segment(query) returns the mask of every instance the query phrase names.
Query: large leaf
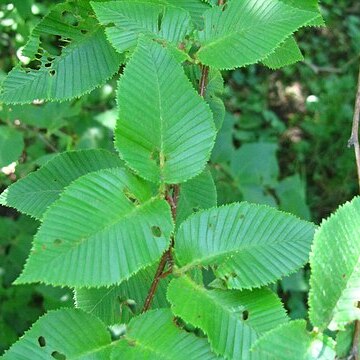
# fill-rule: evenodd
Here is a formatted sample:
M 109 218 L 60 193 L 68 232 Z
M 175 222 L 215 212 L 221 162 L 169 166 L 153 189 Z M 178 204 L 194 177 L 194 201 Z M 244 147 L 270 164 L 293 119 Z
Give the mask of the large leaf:
M 311 11 L 306 11 L 289 6 L 279 0 L 233 0 L 229 2 L 224 10 L 220 7 L 216 7 L 210 10 L 205 13 L 205 27 L 204 32 L 200 33 L 200 38 L 202 45 L 198 53 L 198 57 L 201 62 L 207 65 L 222 69 L 229 69 L 255 63 L 263 59 L 273 52 L 279 45 L 295 31 L 317 17 L 317 14 Z
M 155 265 L 142 270 L 133 276 L 128 280 L 123 282 L 119 285 L 109 287 L 97 288 L 86 288 L 76 289 L 75 294 L 76 306 L 98 317 L 108 325 L 123 323 L 127 323 L 134 315 L 138 315 L 141 311 L 155 274 L 157 263 Z M 166 296 L 166 290 L 169 278 L 161 280 L 155 294 L 152 303 L 152 308 L 159 308 L 168 307 Z
M 131 49 L 135 47 L 140 34 L 144 34 L 167 41 L 176 45 L 182 41 L 190 28 L 191 17 L 187 11 L 180 8 L 171 6 L 167 7 L 156 1 L 137 0 L 125 1 L 91 2 L 97 17 L 102 24 L 107 26 L 106 33 L 111 43 L 120 53 Z
M 255 344 L 252 350 L 254 355 L 258 356 L 259 359 L 274 360 L 287 360 L 291 359 L 302 360 L 333 360 L 335 357 L 334 345 L 331 339 L 324 336 L 311 334 L 306 331 L 306 322 L 303 320 L 298 320 L 284 324 L 269 332 L 259 339 Z
M 100 26 L 91 14 L 91 8 L 86 0 L 72 1 L 56 5 L 39 23 L 34 29 L 22 54 L 33 60 L 35 67 L 26 67 L 19 65 L 12 70 L 4 81 L 2 91 L 0 95 L 0 100 L 6 103 L 29 103 L 36 99 L 55 100 L 64 100 L 80 96 L 102 84 L 117 71 L 123 58 L 108 43 Z M 61 44 L 58 54 L 45 49 L 41 39 L 48 36 L 58 36 Z
M 42 167 L 37 171 L 18 181 L 12 185 L 0 195 L 0 204 L 6 206 L 13 207 L 21 212 L 40 219 L 46 210 L 60 195 L 64 189 L 73 181 L 79 177 L 88 173 L 102 169 L 120 167 L 122 163 L 118 156 L 104 150 L 85 150 L 81 151 L 67 152 L 58 155 Z
M 197 175 L 202 171 L 209 157 L 214 142 L 215 132 L 211 111 L 204 101 L 195 91 L 186 77 L 181 67 L 165 48 L 154 42 L 141 39 L 135 52 L 119 82 L 118 94 L 119 116 L 116 131 L 116 145 L 121 155 L 132 169 L 138 172 L 141 176 L 154 182 L 179 183 Z
M 198 211 L 202 209 L 207 209 L 213 207 L 217 205 L 217 194 L 215 185 L 213 179 L 209 170 L 207 170 L 202 173 L 193 179 L 181 185 L 181 187 L 179 200 L 177 206 L 176 225 L 178 226 L 180 224 L 189 216 L 193 213 Z
M 269 290 L 263 289 L 254 291 L 222 290 L 208 290 L 192 281 L 189 277 L 183 276 L 170 282 L 168 292 L 168 298 L 172 305 L 172 312 L 184 320 L 201 329 L 207 334 L 213 351 L 224 356 L 229 359 L 240 359 L 244 360 L 261 358 L 251 356 L 250 349 L 253 343 L 265 332 L 287 321 L 286 313 L 278 297 Z
M 126 334 L 123 339 L 114 348 L 111 359 L 142 360 L 208 360 L 217 359 L 216 355 L 211 352 L 206 340 L 198 338 L 194 335 L 181 330 L 175 325 L 173 317 L 170 310 L 156 310 L 150 311 L 132 320 L 128 325 Z
M 7 126 L 0 126 L 0 168 L 9 165 L 13 162 L 17 161 L 21 155 L 24 147 L 24 141 L 22 133 L 19 132 L 14 129 Z
M 80 178 L 72 183 L 46 213 L 41 226 L 35 238 L 33 248 L 24 270 L 17 283 L 24 283 L 40 281 L 56 285 L 67 285 L 73 287 L 98 287 L 120 283 L 141 269 L 154 263 L 168 246 L 173 226 L 169 205 L 163 200 L 151 197 L 151 193 L 146 183 L 138 179 L 125 170 L 118 168 L 91 173 Z
M 110 334 L 100 320 L 91 315 L 87 314 L 80 310 L 72 309 L 61 310 L 50 312 L 38 320 L 26 334 L 8 350 L 2 358 L 4 360 L 27 360 L 31 359 L 42 360 L 56 359 L 77 360 L 83 359 L 100 360 L 108 360 L 110 357 L 111 349 L 109 345 L 111 341 Z
M 310 313 L 310 318 L 314 326 L 324 329 L 333 321 L 331 325 L 332 329 L 342 328 L 349 322 L 356 319 L 360 319 L 360 310 L 357 306 L 357 303 L 360 299 L 360 197 L 356 197 L 353 201 L 342 206 L 329 218 L 323 222 L 315 235 L 314 243 L 310 257 L 310 263 L 312 271 L 310 281 L 311 289 L 309 297 Z
M 258 287 L 274 281 L 298 269 L 307 261 L 314 232 L 314 224 L 300 220 L 294 216 L 287 214 L 266 206 L 255 205 L 243 202 L 216 208 L 206 210 L 191 217 L 181 225 L 178 231 L 175 244 L 176 258 L 180 267 L 179 271 L 183 272 L 195 266 L 212 266 L 216 275 L 227 282 L 228 287 L 240 289 Z

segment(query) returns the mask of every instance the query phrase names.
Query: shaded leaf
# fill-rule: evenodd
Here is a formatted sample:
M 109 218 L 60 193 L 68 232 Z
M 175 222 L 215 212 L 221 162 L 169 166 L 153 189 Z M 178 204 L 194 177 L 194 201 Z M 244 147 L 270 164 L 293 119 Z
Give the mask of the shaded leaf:
M 76 306 L 100 318 L 105 323 L 109 325 L 121 323 L 127 323 L 134 315 L 138 315 L 141 311 L 155 274 L 157 264 L 141 270 L 129 279 L 116 286 L 97 288 L 82 288 L 75 291 Z M 152 308 L 159 308 L 168 307 L 166 296 L 166 290 L 169 279 L 163 279 L 160 282 L 152 302 Z
M 22 133 L 13 128 L 6 126 L 0 126 L 0 168 L 10 165 L 13 162 L 17 161 L 21 155 L 24 147 L 24 141 Z

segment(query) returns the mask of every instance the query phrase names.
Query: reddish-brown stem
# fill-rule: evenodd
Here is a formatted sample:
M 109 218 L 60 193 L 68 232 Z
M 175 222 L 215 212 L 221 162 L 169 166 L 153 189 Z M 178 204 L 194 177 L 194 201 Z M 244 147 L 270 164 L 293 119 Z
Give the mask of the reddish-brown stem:
M 360 332 L 360 324 L 359 320 L 356 320 L 355 323 L 354 332 L 353 336 L 352 347 L 350 356 L 352 356 L 352 359 L 357 360 L 359 360 L 359 350 Z M 359 304 L 358 302 L 358 306 L 359 308 Z
M 174 239 L 172 236 L 170 246 L 161 258 L 152 283 L 149 291 L 143 306 L 142 312 L 146 312 L 150 309 L 152 301 L 155 295 L 158 286 L 161 279 L 164 278 L 172 273 L 172 267 L 173 261 L 172 254 L 172 250 L 174 246 Z M 172 190 L 172 193 L 169 191 L 166 192 L 165 198 L 169 204 L 171 209 L 172 216 L 174 221 L 176 220 L 176 215 L 177 205 L 179 197 L 180 189 L 179 185 L 172 185 L 169 190 Z M 164 271 L 167 265 L 169 265 L 169 270 Z
M 199 92 L 200 96 L 204 97 L 206 92 L 206 87 L 208 79 L 209 69 L 209 67 L 205 65 L 201 65 L 201 76 L 199 86 Z
M 169 248 L 162 256 L 156 272 L 152 283 L 143 307 L 142 312 L 145 312 L 149 310 L 151 306 L 152 301 L 157 289 L 159 282 L 163 276 L 164 270 L 167 264 L 169 259 L 172 255 L 171 254 L 171 249 L 173 248 Z
M 172 236 L 171 243 L 167 251 L 163 254 L 161 258 L 149 291 L 143 306 L 142 312 L 147 312 L 150 308 L 158 286 L 161 279 L 164 278 L 172 273 L 173 259 L 172 254 L 172 250 L 175 244 L 174 239 Z M 165 192 L 165 198 L 170 206 L 173 220 L 176 221 L 177 206 L 179 198 L 180 192 L 180 185 L 173 185 Z M 199 92 L 202 97 L 204 97 L 208 80 L 209 68 L 208 66 L 202 65 L 201 70 L 202 73 L 199 85 Z M 168 264 L 169 269 L 165 271 Z

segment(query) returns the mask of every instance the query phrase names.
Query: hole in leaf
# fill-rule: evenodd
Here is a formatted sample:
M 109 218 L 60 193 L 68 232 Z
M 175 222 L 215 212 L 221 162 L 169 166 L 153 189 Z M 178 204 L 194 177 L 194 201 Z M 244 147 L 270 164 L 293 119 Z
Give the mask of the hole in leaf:
M 81 33 L 83 34 L 87 34 L 88 32 L 89 31 L 85 29 L 81 29 Z
M 67 24 L 75 27 L 79 25 L 79 22 L 77 18 L 71 12 L 67 11 L 63 11 L 61 15 L 62 15 L 63 18 L 65 23 Z
M 159 13 L 158 18 L 157 20 L 159 21 L 157 23 L 158 29 L 159 32 L 161 29 L 163 17 L 163 13 Z
M 249 312 L 246 310 L 242 312 L 242 318 L 245 322 L 249 317 Z
M 162 232 L 159 226 L 152 226 L 151 229 L 152 233 L 154 237 L 159 237 L 157 238 L 161 237 L 162 233 Z
M 59 360 L 65 360 L 67 359 L 65 355 L 60 353 L 61 352 L 55 351 L 53 351 L 51 355 L 54 359 Z
M 157 149 L 155 149 L 151 154 L 150 158 L 155 161 L 157 166 L 160 166 L 160 151 Z
M 41 347 L 45 347 L 46 345 L 46 341 L 44 337 L 42 336 L 41 335 L 38 339 L 39 346 Z
M 62 244 L 62 240 L 60 239 L 55 239 L 53 243 L 54 243 L 54 245 L 58 246 Z
M 194 213 L 198 212 L 200 209 L 199 207 L 194 207 L 193 210 Z
M 123 191 L 124 195 L 126 196 L 128 200 L 132 202 L 133 204 L 138 205 L 139 205 L 139 201 L 138 200 L 135 196 L 135 195 L 130 192 L 128 188 L 124 188 Z
M 55 70 L 50 70 L 49 72 L 50 76 L 55 76 L 56 72 Z
M 56 59 L 53 57 L 47 57 L 47 61 L 50 62 L 54 61 Z
M 50 62 L 46 62 L 48 63 L 45 63 L 45 67 L 49 68 L 49 66 L 50 68 L 52 64 Z

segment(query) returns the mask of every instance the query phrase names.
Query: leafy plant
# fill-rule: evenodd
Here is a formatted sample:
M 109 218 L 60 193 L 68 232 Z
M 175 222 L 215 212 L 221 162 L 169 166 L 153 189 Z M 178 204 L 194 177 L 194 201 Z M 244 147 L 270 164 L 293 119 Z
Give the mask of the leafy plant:
M 37 99 L 52 101 L 69 100 L 86 94 L 120 71 L 118 84 L 115 147 L 119 155 L 101 149 L 64 152 L 54 157 L 35 172 L 13 184 L 0 195 L 0 203 L 40 220 L 41 224 L 34 238 L 29 257 L 15 284 L 41 283 L 73 288 L 76 308 L 53 311 L 40 318 L 26 334 L 5 353 L 3 359 L 27 359 L 30 354 L 39 359 L 110 359 L 124 358 L 135 359 L 211 359 L 216 358 L 239 359 L 314 359 L 335 357 L 333 341 L 319 332 L 325 330 L 331 320 L 336 321 L 338 330 L 358 316 L 352 303 L 356 300 L 356 253 L 339 291 L 334 290 L 337 285 L 328 281 L 322 270 L 324 263 L 323 244 L 327 227 L 333 221 L 343 222 L 354 221 L 352 217 L 336 215 L 317 230 L 312 255 L 311 322 L 320 329 L 308 333 L 304 321 L 290 322 L 278 296 L 265 286 L 295 272 L 307 262 L 315 229 L 314 224 L 270 207 L 243 202 L 217 207 L 215 186 L 207 164 L 225 113 L 218 94 L 222 91 L 221 71 L 260 62 L 274 69 L 296 62 L 302 57 L 292 34 L 301 27 L 323 24 L 316 0 L 300 3 L 289 0 L 232 0 L 223 5 L 199 0 L 69 1 L 54 6 L 33 30 L 22 53 L 31 60 L 27 65 L 19 64 L 5 78 L 0 95 L 1 102 L 12 104 L 30 103 Z M 260 168 L 257 173 L 237 165 L 259 148 L 251 146 L 238 152 L 232 162 L 233 171 L 245 190 L 249 178 L 260 186 L 277 186 L 277 174 Z M 330 229 L 334 255 L 338 251 L 340 235 Z M 324 286 L 331 295 L 331 299 L 321 299 Z M 266 152 L 273 152 L 272 145 L 260 144 Z M 285 337 L 290 341 L 283 347 L 279 346 Z

